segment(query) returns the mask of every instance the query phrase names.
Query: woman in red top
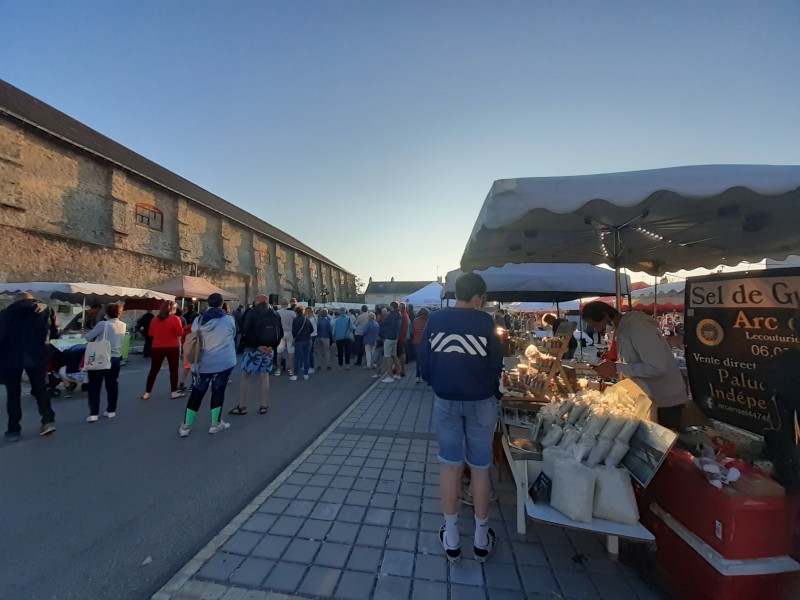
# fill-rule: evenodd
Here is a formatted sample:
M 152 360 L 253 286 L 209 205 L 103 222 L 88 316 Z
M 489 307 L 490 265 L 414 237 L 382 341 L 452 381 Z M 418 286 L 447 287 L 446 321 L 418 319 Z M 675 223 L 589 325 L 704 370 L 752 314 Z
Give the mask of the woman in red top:
M 412 324 L 412 342 L 417 357 L 419 357 L 418 351 L 425 328 L 427 325 L 430 312 L 426 307 L 419 310 L 418 315 L 414 320 Z M 419 358 L 416 359 L 416 383 L 420 383 L 420 373 Z
M 157 376 L 166 357 L 170 372 L 171 398 L 178 398 L 184 395 L 178 388 L 178 384 L 180 349 L 180 340 L 183 334 L 183 325 L 181 319 L 174 314 L 176 309 L 175 302 L 165 301 L 158 315 L 151 321 L 147 335 L 152 338 L 151 359 L 151 366 L 147 381 L 146 390 L 142 397 L 145 400 L 149 399 Z

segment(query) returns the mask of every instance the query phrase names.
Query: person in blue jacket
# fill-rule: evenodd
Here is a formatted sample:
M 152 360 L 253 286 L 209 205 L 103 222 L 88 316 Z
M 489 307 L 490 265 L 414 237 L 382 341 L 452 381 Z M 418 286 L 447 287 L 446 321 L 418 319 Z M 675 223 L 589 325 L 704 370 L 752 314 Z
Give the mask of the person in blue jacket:
M 343 311 L 335 320 L 333 326 L 333 337 L 336 343 L 337 348 L 339 369 L 343 369 L 343 364 L 346 365 L 346 370 L 350 370 L 350 361 L 351 345 L 350 334 L 355 331 L 355 327 L 347 312 Z
M 380 324 L 380 337 L 383 341 L 383 350 L 386 369 L 386 376 L 382 381 L 385 383 L 391 383 L 396 379 L 400 379 L 402 369 L 398 354 L 398 341 L 403 321 L 398 302 L 394 301 L 389 306 L 390 310 L 387 316 Z M 394 378 L 392 375 L 392 364 L 395 368 L 395 373 Z
M 324 308 L 319 311 L 317 319 L 317 334 L 315 342 L 315 350 L 319 357 L 318 371 L 322 371 L 323 363 L 327 370 L 331 370 L 331 346 L 333 342 L 333 328 L 329 314 L 327 309 Z
M 368 321 L 364 330 L 364 337 L 363 342 L 365 350 L 365 358 L 366 362 L 363 368 L 366 369 L 372 369 L 375 348 L 379 335 L 380 328 L 374 312 L 368 312 Z
M 464 462 L 470 466 L 475 516 L 474 554 L 477 560 L 484 563 L 496 543 L 496 534 L 488 527 L 489 495 L 489 469 L 492 464 L 493 435 L 499 414 L 498 401 L 499 381 L 503 366 L 503 351 L 492 316 L 480 310 L 485 300 L 486 284 L 476 273 L 465 273 L 455 283 L 456 307 L 436 311 L 431 314 L 420 343 L 418 360 L 422 378 L 431 385 L 435 394 L 434 417 L 439 446 L 440 478 L 440 492 L 445 522 L 440 531 L 440 540 L 449 561 L 454 562 L 460 559 L 461 553 L 458 526 L 459 498 Z

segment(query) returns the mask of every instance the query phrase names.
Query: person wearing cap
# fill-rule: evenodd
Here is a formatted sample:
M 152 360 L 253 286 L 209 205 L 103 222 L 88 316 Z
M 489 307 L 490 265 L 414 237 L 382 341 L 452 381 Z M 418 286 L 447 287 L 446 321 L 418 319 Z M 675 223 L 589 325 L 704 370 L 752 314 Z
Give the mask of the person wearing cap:
M 192 366 L 193 381 L 184 419 L 179 428 L 179 436 L 184 437 L 188 436 L 206 392 L 211 386 L 211 424 L 208 433 L 213 434 L 227 430 L 231 426 L 221 418 L 225 392 L 231 373 L 237 362 L 235 343 L 236 327 L 235 320 L 222 309 L 223 299 L 219 293 L 213 293 L 207 299 L 208 308 L 202 315 L 197 317 L 192 326 L 192 332 L 199 332 L 201 349 L 199 362 Z
M 23 371 L 27 374 L 41 419 L 40 435 L 47 435 L 55 432 L 55 416 L 46 386 L 47 366 L 49 355 L 48 345 L 50 337 L 57 337 L 58 333 L 54 313 L 45 306 L 37 303 L 29 293 L 20 293 L 15 296 L 15 301 L 0 313 L 0 367 L 7 397 L 8 428 L 5 434 L 6 440 L 15 441 L 20 439 L 22 414 L 21 403 L 21 382 Z

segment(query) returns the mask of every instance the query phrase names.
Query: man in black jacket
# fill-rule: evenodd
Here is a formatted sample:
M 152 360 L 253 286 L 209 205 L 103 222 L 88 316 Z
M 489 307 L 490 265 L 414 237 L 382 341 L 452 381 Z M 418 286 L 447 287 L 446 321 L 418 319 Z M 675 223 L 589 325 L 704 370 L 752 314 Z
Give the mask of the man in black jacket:
M 10 441 L 16 441 L 20 438 L 22 413 L 21 406 L 21 382 L 23 370 L 28 376 L 41 418 L 40 435 L 46 435 L 55 431 L 55 417 L 46 387 L 46 371 L 49 354 L 49 338 L 57 333 L 54 314 L 49 309 L 35 302 L 30 294 L 22 293 L 16 296 L 14 303 L 0 313 L 0 367 L 7 395 L 8 429 L 4 435 Z
M 273 372 L 277 348 L 284 335 L 280 315 L 268 305 L 268 299 L 266 295 L 260 295 L 255 298 L 254 306 L 243 314 L 241 331 L 242 337 L 242 344 L 244 348 L 241 366 L 243 372 L 240 387 L 240 396 L 239 405 L 230 410 L 228 414 L 237 415 L 247 414 L 247 403 L 251 375 L 255 373 L 261 374 L 261 400 L 259 412 L 265 415 L 269 410 L 269 373 Z
M 147 311 L 136 323 L 138 331 L 142 333 L 144 337 L 143 358 L 150 358 L 153 339 L 149 334 L 149 327 L 155 315 L 151 311 Z M 187 323 L 192 323 L 195 319 L 189 320 L 187 315 Z

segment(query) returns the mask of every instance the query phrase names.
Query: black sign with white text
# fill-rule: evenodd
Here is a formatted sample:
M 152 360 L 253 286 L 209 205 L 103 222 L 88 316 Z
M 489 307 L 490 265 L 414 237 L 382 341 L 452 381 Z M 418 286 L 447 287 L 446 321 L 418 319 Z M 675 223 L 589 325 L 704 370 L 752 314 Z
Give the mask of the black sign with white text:
M 786 351 L 800 348 L 800 338 L 794 332 L 794 318 L 800 308 L 800 267 L 688 278 L 685 286 L 686 302 L 685 335 L 687 369 L 693 398 L 707 416 L 759 434 L 766 429 L 778 428 L 778 419 L 773 400 L 773 389 L 760 370 L 764 365 Z

